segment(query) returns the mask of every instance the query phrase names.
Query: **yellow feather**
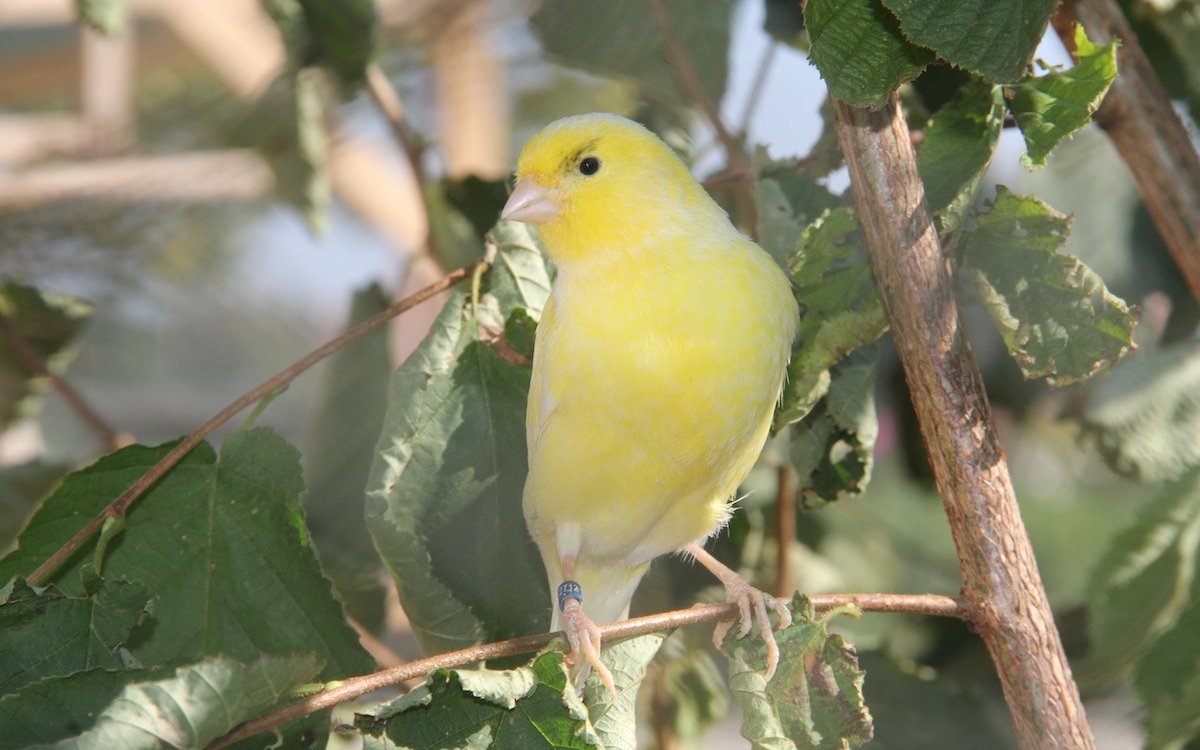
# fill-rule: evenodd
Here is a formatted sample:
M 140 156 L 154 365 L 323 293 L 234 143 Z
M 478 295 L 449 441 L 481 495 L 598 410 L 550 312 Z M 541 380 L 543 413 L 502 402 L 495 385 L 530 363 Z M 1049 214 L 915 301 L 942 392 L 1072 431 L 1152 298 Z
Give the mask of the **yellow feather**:
M 767 253 L 740 234 L 668 147 L 643 127 L 613 115 L 587 115 L 553 122 L 527 145 L 518 164 L 518 181 L 536 186 L 538 199 L 552 202 L 555 216 L 538 223 L 545 245 L 558 267 L 558 277 L 537 331 L 527 423 L 530 470 L 523 498 L 529 530 L 541 550 L 553 590 L 562 580 L 561 558 L 573 551 L 558 549 L 565 528 L 578 530 L 575 578 L 582 586 L 586 613 L 600 624 L 626 616 L 631 595 L 651 559 L 712 535 L 727 521 L 730 500 L 764 445 L 799 319 L 787 277 Z M 591 175 L 580 173 L 581 158 L 598 158 L 599 170 Z

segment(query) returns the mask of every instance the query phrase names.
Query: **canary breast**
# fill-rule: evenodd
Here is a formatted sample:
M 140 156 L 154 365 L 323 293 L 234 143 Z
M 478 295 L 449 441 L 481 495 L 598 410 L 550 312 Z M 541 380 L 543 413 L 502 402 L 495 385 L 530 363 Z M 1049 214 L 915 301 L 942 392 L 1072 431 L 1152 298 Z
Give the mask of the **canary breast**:
M 667 235 L 633 250 L 600 253 L 562 267 L 538 328 L 527 422 L 530 469 L 524 496 L 525 514 L 533 536 L 545 550 L 558 525 L 577 522 L 582 530 L 580 557 L 596 565 L 637 565 L 710 535 L 726 521 L 731 495 L 748 472 L 765 442 L 797 324 L 796 306 L 786 277 L 764 251 L 732 230 L 707 240 Z

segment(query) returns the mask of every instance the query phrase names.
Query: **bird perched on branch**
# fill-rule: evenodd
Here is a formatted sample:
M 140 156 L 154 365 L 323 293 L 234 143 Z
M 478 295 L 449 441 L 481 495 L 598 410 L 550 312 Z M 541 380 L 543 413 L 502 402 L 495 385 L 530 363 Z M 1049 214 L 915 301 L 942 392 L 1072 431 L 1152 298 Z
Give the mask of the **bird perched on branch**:
M 728 599 L 739 603 L 742 636 L 755 626 L 768 645 L 768 678 L 779 660 L 768 611 L 774 609 L 782 625 L 791 620 L 787 609 L 710 556 L 700 545 L 728 522 L 734 493 L 753 465 L 766 440 L 798 323 L 798 310 L 787 277 L 767 253 L 740 233 L 668 146 L 641 125 L 616 115 L 591 114 L 565 118 L 548 125 L 525 146 L 518 163 L 516 186 L 502 212 L 503 219 L 534 223 L 559 272 L 537 330 L 526 424 L 529 465 L 522 505 L 529 529 L 543 557 L 555 603 L 552 630 L 565 629 L 577 669 L 592 668 L 615 696 L 611 673 L 599 659 L 599 625 L 625 618 L 636 586 L 655 557 L 672 552 L 688 553 L 724 583 Z M 732 622 L 720 624 L 713 638 L 719 644 Z

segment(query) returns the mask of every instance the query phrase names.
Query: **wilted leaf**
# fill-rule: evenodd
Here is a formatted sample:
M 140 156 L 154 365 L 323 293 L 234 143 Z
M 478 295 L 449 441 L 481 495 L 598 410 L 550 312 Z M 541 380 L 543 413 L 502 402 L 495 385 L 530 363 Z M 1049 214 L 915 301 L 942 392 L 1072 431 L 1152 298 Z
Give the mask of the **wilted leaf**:
M 969 82 L 951 102 L 939 109 L 926 128 L 924 143 L 919 151 L 917 161 L 930 211 L 938 217 L 940 231 L 952 231 L 958 227 L 981 185 L 996 149 L 1004 118 L 1004 101 L 999 87 Z
M 977 213 L 959 235 L 956 250 L 974 283 L 985 308 L 996 324 L 1007 347 L 1027 379 L 1044 378 L 1054 386 L 1084 381 L 1111 366 L 1133 348 L 1132 333 L 1136 320 L 1123 301 L 1111 294 L 1098 276 L 1078 259 L 1057 251 L 1065 240 L 1070 220 L 1035 198 L 1016 196 L 1000 185 L 993 205 Z
M 1049 18 L 1056 4 L 1056 0 L 956 0 L 952 2 L 929 2 L 925 0 L 883 0 L 884 5 L 897 17 L 904 35 L 913 43 L 932 49 L 940 57 L 957 66 L 971 71 L 991 82 L 1003 82 L 1015 80 L 1022 75 L 1046 29 Z
M 1022 161 L 1029 167 L 1044 167 L 1046 157 L 1057 144 L 1088 123 L 1117 74 L 1116 61 L 1117 41 L 1103 46 L 1092 44 L 1079 25 L 1074 33 L 1079 63 L 1067 70 L 1054 71 L 1042 76 L 1027 76 L 1006 90 L 1007 103 L 1026 141 L 1027 152 Z
M 1111 468 L 1121 474 L 1144 480 L 1169 480 L 1200 464 L 1200 346 L 1193 342 L 1183 342 L 1167 348 L 1122 360 L 1091 392 L 1081 420 L 1087 434 L 1095 439 L 1099 451 Z
M 833 95 L 851 104 L 879 108 L 899 85 L 916 77 L 936 56 L 929 50 L 910 43 L 901 32 L 897 21 L 878 0 L 809 0 L 805 6 L 805 17 L 811 43 L 810 59 L 818 69 Z
M 778 750 L 852 748 L 860 746 L 872 738 L 872 721 L 862 696 L 863 673 L 859 668 L 855 651 L 839 636 L 826 633 L 827 616 L 817 619 L 807 598 L 797 593 L 792 603 L 793 624 L 775 633 L 782 654 L 777 672 L 769 683 L 765 681 L 765 647 L 759 637 L 737 639 L 733 633 L 725 640 L 725 648 L 730 656 L 730 684 L 742 710 L 742 733 L 756 750 Z
M 91 307 L 83 302 L 63 295 L 43 293 L 34 288 L 10 281 L 0 284 L 0 324 L 20 336 L 40 359 L 54 371 L 65 367 L 71 355 L 68 345 L 91 314 Z M 41 406 L 39 396 L 46 386 L 42 378 L 36 376 L 4 331 L 0 331 L 0 430 L 18 418 L 30 416 Z
M 799 344 L 788 369 L 788 380 L 774 422 L 776 429 L 802 418 L 829 389 L 829 369 L 850 352 L 877 339 L 888 327 L 857 222 L 851 209 L 837 209 L 825 213 L 802 232 L 799 249 L 791 261 L 790 270 L 801 312 Z
M 676 107 L 694 105 L 671 64 L 660 29 L 644 0 L 616 0 L 598 3 L 590 0 L 560 0 L 541 5 L 531 21 L 547 54 L 560 63 L 599 75 L 622 78 L 637 83 L 643 97 L 651 103 Z M 664 0 L 672 17 L 671 32 L 687 56 L 701 86 L 713 102 L 723 99 L 728 71 L 730 20 L 732 4 L 724 2 L 692 3 L 685 0 Z
M 875 442 L 878 432 L 874 395 L 875 385 L 875 369 L 879 355 L 878 347 L 858 349 L 832 368 L 830 386 L 827 394 L 795 428 L 790 447 L 790 459 L 797 472 L 800 503 L 807 508 L 815 508 L 842 498 L 860 494 L 869 482 L 873 464 Z
M 309 491 L 305 500 L 306 519 L 321 557 L 322 566 L 332 578 L 350 613 L 370 630 L 382 623 L 384 590 L 379 578 L 381 566 L 365 524 L 364 513 L 366 482 L 374 456 L 375 443 L 383 424 L 391 362 L 388 347 L 388 330 L 385 325 L 331 355 L 323 375 L 322 390 L 313 415 L 310 446 L 306 452 L 305 470 Z M 390 300 L 379 286 L 373 284 L 354 294 L 349 324 L 356 324 L 387 307 Z
M 129 510 L 125 530 L 108 549 L 102 572 L 109 579 L 126 578 L 143 586 L 155 600 L 153 626 L 126 645 L 133 656 L 148 666 L 221 654 L 249 661 L 264 654 L 312 653 L 327 665 L 321 677 L 329 679 L 368 672 L 374 664 L 360 646 L 313 554 L 297 501 L 302 488 L 298 452 L 269 429 L 259 428 L 233 433 L 224 443 L 219 458 L 207 444 L 197 447 Z M 0 561 L 0 578 L 28 573 L 162 457 L 172 445 L 150 448 L 131 445 L 68 477 L 40 507 L 20 536 L 18 548 Z M 94 554 L 95 538 L 56 572 L 50 581 L 69 595 L 81 594 L 80 569 Z
M 143 586 L 120 580 L 108 581 L 89 597 L 69 597 L 52 586 L 38 592 L 16 577 L 0 590 L 0 694 L 15 691 L 28 684 L 50 676 L 66 675 L 94 668 L 120 669 L 126 665 L 118 652 L 128 639 L 131 632 L 145 614 L 150 596 Z
M 594 672 L 590 674 L 584 689 L 584 699 L 588 708 L 589 718 L 598 739 L 598 745 L 608 750 L 638 750 L 636 713 L 638 692 L 645 677 L 647 667 L 657 653 L 664 639 L 660 632 L 617 641 L 603 646 L 602 661 L 612 673 L 617 696 L 615 702 Z
M 407 748 L 457 747 L 464 748 L 489 748 L 493 750 L 582 749 L 599 747 L 587 719 L 586 709 L 569 683 L 560 652 L 541 653 L 529 665 L 511 670 L 439 670 L 430 675 L 425 685 L 371 715 L 358 715 L 356 725 L 363 731 L 375 737 L 386 736 L 390 747 Z
M 276 703 L 294 687 L 311 679 L 320 669 L 320 662 L 311 655 L 261 658 L 244 665 L 222 655 L 175 669 L 174 676 L 131 683 L 96 717 L 92 726 L 77 736 L 59 742 L 56 747 L 66 750 L 141 750 L 157 750 L 164 747 L 201 748 L 244 721 Z
M 524 419 L 531 368 L 508 360 L 491 343 L 517 306 L 536 318 L 550 290 L 548 266 L 524 224 L 504 223 L 495 231 L 499 251 L 478 307 L 465 290 L 452 294 L 428 337 L 393 376 L 388 412 L 368 485 L 367 518 L 372 536 L 393 577 L 419 640 L 427 651 L 434 652 L 546 629 L 550 605 L 542 562 L 525 528 L 521 500 L 527 468 Z
M 1178 622 L 1195 584 L 1200 540 L 1200 470 L 1195 470 L 1173 483 L 1146 509 L 1137 523 L 1115 537 L 1094 571 L 1088 596 L 1090 652 L 1079 670 L 1085 680 L 1103 683 L 1122 672 L 1141 656 L 1155 639 Z

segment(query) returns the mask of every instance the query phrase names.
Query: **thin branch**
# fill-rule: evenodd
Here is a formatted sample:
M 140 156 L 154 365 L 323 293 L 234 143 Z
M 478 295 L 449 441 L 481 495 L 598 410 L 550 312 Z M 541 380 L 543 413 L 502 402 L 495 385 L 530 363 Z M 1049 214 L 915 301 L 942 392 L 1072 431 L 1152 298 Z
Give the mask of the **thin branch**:
M 47 379 L 53 388 L 82 422 L 94 432 L 101 441 L 107 452 L 131 443 L 130 436 L 116 430 L 64 379 L 50 370 L 47 364 L 38 351 L 16 327 L 0 313 L 0 338 L 4 339 L 22 365 L 30 372 Z
M 1113 0 L 1080 0 L 1063 6 L 1054 23 L 1056 32 L 1075 58 L 1072 13 L 1082 24 L 1089 38 L 1104 45 L 1116 37 L 1122 41 L 1117 53 L 1119 74 L 1094 116 L 1095 121 L 1109 136 L 1130 170 L 1149 213 L 1187 283 L 1194 299 L 1200 302 L 1200 156 L 1163 86 L 1129 26 L 1119 5 Z
M 788 461 L 781 461 L 777 467 L 776 526 L 777 549 L 775 590 L 777 595 L 782 596 L 795 589 L 792 578 L 791 567 L 791 548 L 795 538 L 795 530 L 797 507 L 797 484 L 794 471 Z
M 424 167 L 423 150 L 411 136 L 404 107 L 395 90 L 378 64 L 371 64 L 366 71 L 367 90 L 390 125 L 394 138 L 403 151 L 410 166 L 416 185 L 418 197 L 428 225 L 424 246 L 431 255 L 438 258 L 433 229 L 433 216 L 428 195 L 429 179 Z
M 217 750 L 294 720 L 383 688 L 426 675 L 436 670 L 454 668 L 499 658 L 534 652 L 545 647 L 562 633 L 545 633 L 479 645 L 414 661 L 375 673 L 341 681 L 334 687 L 304 698 L 246 722 L 208 746 L 208 750 Z M 930 594 L 827 594 L 809 596 L 815 610 L 823 612 L 852 604 L 865 612 L 905 613 L 963 618 L 965 614 L 963 607 L 952 597 Z M 603 640 L 624 638 L 732 618 L 737 614 L 737 604 L 723 603 L 698 606 L 688 609 L 650 615 L 601 626 L 600 630 Z
M 757 68 L 748 99 L 739 124 L 739 132 L 745 136 L 752 118 L 757 109 L 769 73 L 774 62 L 779 45 L 777 41 L 771 40 L 764 52 Z
M 950 266 L 942 250 L 926 202 L 907 126 L 895 93 L 881 110 L 871 110 L 833 101 L 837 134 L 849 168 L 858 215 L 939 490 L 955 541 L 963 584 L 962 599 L 969 620 L 992 654 L 1021 748 L 1095 748 L 1093 740 L 1040 577 L 984 391 L 982 378 L 961 324 Z
M 243 410 L 275 392 L 320 361 L 395 317 L 468 278 L 478 269 L 487 265 L 485 260 L 447 274 L 444 278 L 397 302 L 306 355 L 235 400 L 185 438 L 146 473 L 133 483 L 116 499 L 75 534 L 26 578 L 31 585 L 41 585 L 73 554 L 100 530 L 107 518 L 124 515 L 139 498 L 213 431 Z
M 731 172 L 750 172 L 750 166 L 740 143 L 724 124 L 718 108 L 706 91 L 698 76 L 686 49 L 675 33 L 670 10 L 664 0 L 648 0 L 663 40 L 668 59 L 683 88 L 702 110 L 712 126 L 726 153 L 727 169 Z M 740 222 L 746 231 L 753 233 L 756 225 L 756 211 L 749 191 L 746 186 L 735 185 L 733 191 L 736 211 Z

